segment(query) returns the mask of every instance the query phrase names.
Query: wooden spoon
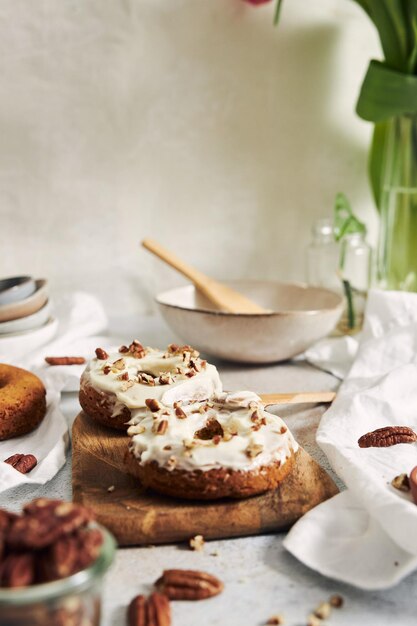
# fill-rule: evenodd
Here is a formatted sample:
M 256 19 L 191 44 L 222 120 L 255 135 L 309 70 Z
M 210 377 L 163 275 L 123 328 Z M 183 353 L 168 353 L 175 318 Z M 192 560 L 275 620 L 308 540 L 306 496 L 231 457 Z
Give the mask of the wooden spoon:
M 330 403 L 336 398 L 336 392 L 332 391 L 321 391 L 319 392 L 300 392 L 288 393 L 266 394 L 260 394 L 260 398 L 265 405 L 293 404 L 312 403 Z
M 156 241 L 149 239 L 142 240 L 142 245 L 148 250 L 189 279 L 202 294 L 207 298 L 219 309 L 226 312 L 238 314 L 257 314 L 268 313 L 271 312 L 261 307 L 246 297 L 223 284 L 207 276 L 198 270 L 190 266 L 156 242 Z

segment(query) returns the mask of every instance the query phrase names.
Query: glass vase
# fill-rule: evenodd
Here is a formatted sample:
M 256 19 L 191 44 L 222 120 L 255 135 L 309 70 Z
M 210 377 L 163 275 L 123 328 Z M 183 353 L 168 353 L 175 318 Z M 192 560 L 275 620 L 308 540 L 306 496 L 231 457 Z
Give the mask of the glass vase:
M 382 163 L 382 190 L 380 208 L 380 227 L 378 257 L 378 280 L 380 287 L 387 289 L 410 291 L 417 291 L 417 115 L 404 115 L 390 119 L 389 126 Z

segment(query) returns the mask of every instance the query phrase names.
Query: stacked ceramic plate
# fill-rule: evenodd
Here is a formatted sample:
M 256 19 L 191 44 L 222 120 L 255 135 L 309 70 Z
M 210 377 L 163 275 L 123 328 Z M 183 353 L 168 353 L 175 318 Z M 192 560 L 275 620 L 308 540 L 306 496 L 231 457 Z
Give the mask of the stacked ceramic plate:
M 17 352 L 22 352 L 19 346 L 32 349 L 46 342 L 55 334 L 57 323 L 51 314 L 51 305 L 48 294 L 47 281 L 43 279 L 35 279 L 29 276 L 18 276 L 0 280 L 0 353 L 9 348 L 17 348 Z

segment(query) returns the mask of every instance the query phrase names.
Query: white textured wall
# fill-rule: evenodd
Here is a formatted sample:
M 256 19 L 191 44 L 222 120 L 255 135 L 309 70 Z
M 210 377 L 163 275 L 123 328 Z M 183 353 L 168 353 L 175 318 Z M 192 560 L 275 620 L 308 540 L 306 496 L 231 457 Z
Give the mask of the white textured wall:
M 335 191 L 346 190 L 360 214 L 376 226 L 366 175 L 366 154 L 370 128 L 353 113 L 357 95 L 369 58 L 379 54 L 376 36 L 365 15 L 349 0 L 286 0 L 279 29 L 272 27 L 272 4 L 256 9 L 238 0 L 4 0 L 0 4 L 0 167 L 1 275 L 29 272 L 50 277 L 53 286 L 88 288 L 100 295 L 111 313 L 118 305 L 128 310 L 149 308 L 151 291 L 178 281 L 137 247 L 143 236 L 156 237 L 202 269 L 219 277 L 304 278 L 304 251 L 313 219 L 331 211 Z

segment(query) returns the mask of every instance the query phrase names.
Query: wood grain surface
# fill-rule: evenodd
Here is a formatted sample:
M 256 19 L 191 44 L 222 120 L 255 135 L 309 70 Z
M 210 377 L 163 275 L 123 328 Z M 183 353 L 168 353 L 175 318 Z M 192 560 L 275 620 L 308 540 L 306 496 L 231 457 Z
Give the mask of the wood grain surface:
M 125 434 L 99 426 L 82 413 L 75 420 L 73 428 L 73 500 L 92 507 L 100 523 L 108 527 L 122 546 L 157 544 L 184 541 L 197 534 L 201 534 L 207 539 L 233 537 L 260 534 L 288 528 L 308 510 L 337 493 L 337 487 L 325 471 L 302 449 L 298 451 L 294 469 L 277 490 L 258 496 L 242 500 L 228 500 L 208 502 L 193 502 L 165 497 L 143 489 L 137 479 L 127 474 L 124 468 L 124 457 L 129 439 Z

